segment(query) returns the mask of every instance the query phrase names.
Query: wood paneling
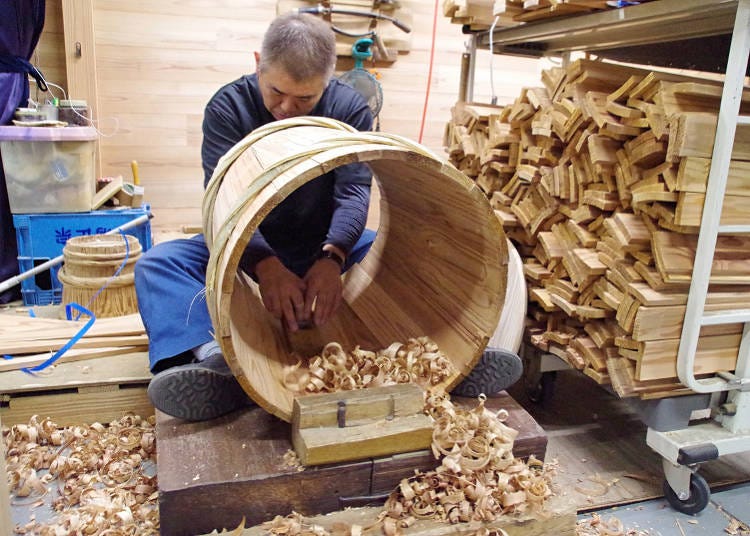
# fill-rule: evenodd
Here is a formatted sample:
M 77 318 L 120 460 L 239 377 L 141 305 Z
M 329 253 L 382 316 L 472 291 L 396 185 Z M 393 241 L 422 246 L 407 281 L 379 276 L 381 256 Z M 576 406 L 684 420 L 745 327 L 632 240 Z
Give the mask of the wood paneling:
M 62 16 L 62 6 L 60 1 L 51 0 L 45 3 L 45 25 L 35 52 L 31 59 L 32 63 L 39 68 L 47 81 L 62 87 L 67 93 L 66 67 L 63 44 L 64 38 Z M 37 91 L 36 86 L 32 81 L 30 96 L 39 103 L 49 96 Z M 52 94 L 60 98 L 64 98 L 59 88 L 51 87 Z
M 81 4 L 93 4 L 93 25 L 98 113 L 95 119 L 100 132 L 102 175 L 130 177 L 130 161 L 138 160 L 141 182 L 145 187 L 145 198 L 155 212 L 154 228 L 179 228 L 181 224 L 200 222 L 203 176 L 200 163 L 201 125 L 204 105 L 219 87 L 255 69 L 253 52 L 258 49 L 265 29 L 276 13 L 276 0 L 224 0 L 211 3 L 210 9 L 201 0 L 151 2 L 144 0 L 76 0 Z M 403 0 L 402 7 L 412 13 L 411 49 L 391 64 L 377 65 L 384 94 L 384 105 L 380 115 L 381 130 L 419 140 L 428 81 L 434 2 Z M 468 36 L 462 34 L 460 26 L 451 23 L 438 6 L 436 47 L 422 144 L 443 155 L 442 135 L 459 91 L 460 61 Z M 50 80 L 65 81 L 65 58 L 61 0 L 48 0 L 45 30 L 36 56 Z M 540 68 L 536 60 L 495 56 L 493 60 L 495 89 L 500 104 L 513 102 L 522 85 L 536 85 Z M 490 55 L 481 50 L 477 56 L 475 100 L 490 100 Z M 352 59 L 340 58 L 340 71 L 352 68 Z M 73 93 L 72 98 L 87 98 Z

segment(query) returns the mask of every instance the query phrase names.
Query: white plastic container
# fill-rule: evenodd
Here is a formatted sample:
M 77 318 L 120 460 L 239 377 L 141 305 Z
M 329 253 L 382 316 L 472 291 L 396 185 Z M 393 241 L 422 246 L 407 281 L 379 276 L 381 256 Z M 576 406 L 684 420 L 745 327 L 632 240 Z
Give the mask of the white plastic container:
M 93 127 L 34 127 L 0 126 L 0 153 L 5 174 L 11 212 L 15 214 L 38 213 L 86 212 L 91 210 L 96 187 L 95 164 L 95 141 L 98 135 Z

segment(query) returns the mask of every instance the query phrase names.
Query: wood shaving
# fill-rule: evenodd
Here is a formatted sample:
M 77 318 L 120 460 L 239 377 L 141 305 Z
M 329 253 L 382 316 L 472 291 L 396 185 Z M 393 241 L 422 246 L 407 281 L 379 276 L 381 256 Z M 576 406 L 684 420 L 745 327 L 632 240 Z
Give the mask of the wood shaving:
M 334 392 L 405 383 L 415 383 L 426 389 L 439 383 L 453 374 L 454 370 L 451 362 L 438 348 L 437 344 L 427 337 L 409 338 L 406 344 L 394 343 L 387 348 L 376 352 L 362 349 L 358 346 L 348 353 L 336 342 L 328 343 L 319 354 L 309 358 L 305 367 L 303 359 L 299 358 L 297 364 L 284 368 L 283 383 L 286 388 L 296 393 L 311 393 Z
M 736 519 L 732 519 L 727 527 L 725 527 L 724 532 L 731 535 L 736 536 L 743 536 L 750 535 L 750 527 Z
M 404 479 L 386 501 L 384 513 L 384 533 L 388 535 L 399 533 L 399 525 L 389 520 L 401 522 L 412 518 L 437 520 L 450 523 L 496 520 L 499 516 L 526 513 L 544 516 L 544 501 L 552 495 L 551 479 L 555 472 L 553 465 L 546 466 L 532 456 L 527 462 L 513 456 L 513 444 L 518 432 L 504 424 L 508 412 L 491 413 L 484 405 L 486 397 L 480 396 L 476 407 L 472 409 L 456 408 L 445 392 L 427 393 L 425 411 L 436 421 L 433 433 L 432 451 L 442 464 L 433 471 L 415 474 L 412 478 Z
M 56 536 L 62 534 L 159 535 L 158 493 L 156 476 L 147 476 L 143 470 L 145 461 L 156 464 L 155 418 L 144 419 L 134 415 L 126 416 L 105 426 L 99 423 L 61 428 L 49 419 L 33 416 L 28 423 L 2 428 L 2 435 L 6 448 L 9 485 L 13 504 L 19 504 L 19 498 L 28 498 L 35 508 L 46 503 L 39 499 L 52 492 L 51 506 L 57 514 L 53 523 L 45 524 L 34 521 L 15 527 L 15 533 Z
M 293 468 L 300 472 L 305 470 L 305 466 L 301 464 L 301 463 L 297 454 L 294 450 L 288 449 L 283 456 L 283 467 Z
M 594 513 L 590 519 L 579 520 L 576 525 L 576 536 L 650 536 L 650 532 L 636 529 L 625 529 L 622 522 L 619 518 L 612 516 L 603 519 L 599 514 Z

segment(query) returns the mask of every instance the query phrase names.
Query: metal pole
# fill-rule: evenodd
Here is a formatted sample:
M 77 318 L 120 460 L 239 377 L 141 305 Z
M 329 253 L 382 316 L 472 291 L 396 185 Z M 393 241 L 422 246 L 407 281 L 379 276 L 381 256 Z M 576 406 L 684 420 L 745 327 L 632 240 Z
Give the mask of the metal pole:
M 0 283 L 0 293 L 1 293 L 13 287 L 22 281 L 30 277 L 46 270 L 63 262 L 65 256 L 61 255 L 41 264 L 29 270 Z M 120 226 L 112 229 L 102 234 L 113 234 L 130 229 L 148 221 L 153 216 L 150 214 L 145 214 Z

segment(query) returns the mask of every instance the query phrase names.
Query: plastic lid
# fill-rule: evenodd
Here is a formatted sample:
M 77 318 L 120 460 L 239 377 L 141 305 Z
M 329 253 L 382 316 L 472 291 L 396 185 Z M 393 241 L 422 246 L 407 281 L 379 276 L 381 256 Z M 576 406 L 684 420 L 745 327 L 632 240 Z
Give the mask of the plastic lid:
M 86 126 L 62 127 L 35 127 L 13 126 L 0 126 L 0 141 L 89 141 L 97 139 L 97 132 L 94 127 Z
M 87 106 L 87 100 L 74 100 L 70 99 L 68 100 L 59 100 L 59 106 L 64 107 L 78 107 L 82 108 Z

